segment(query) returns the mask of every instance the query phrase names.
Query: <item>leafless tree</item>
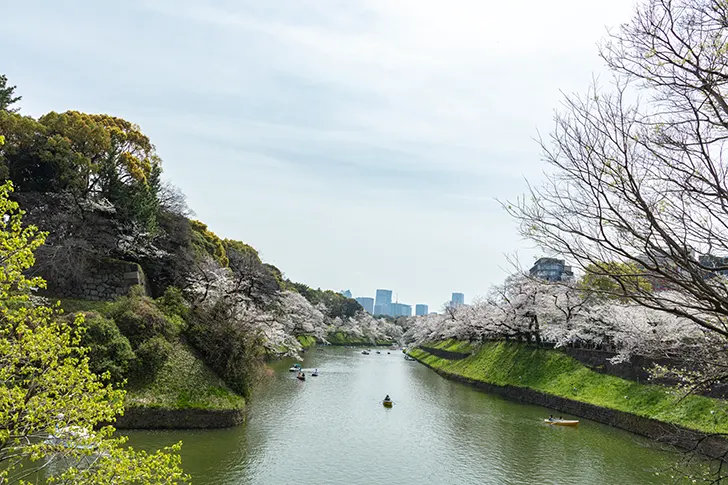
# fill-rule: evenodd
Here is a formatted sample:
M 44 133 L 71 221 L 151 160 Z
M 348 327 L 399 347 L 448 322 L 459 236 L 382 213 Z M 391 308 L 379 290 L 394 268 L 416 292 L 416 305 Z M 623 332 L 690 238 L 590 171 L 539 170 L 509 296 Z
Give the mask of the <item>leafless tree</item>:
M 175 185 L 168 181 L 163 181 L 160 187 L 157 195 L 161 209 L 170 213 L 183 216 L 188 218 L 195 215 L 194 211 L 188 206 L 186 195 Z
M 604 273 L 618 284 L 613 288 L 631 289 L 625 296 L 643 305 L 681 315 L 724 337 L 728 337 L 728 280 L 721 276 L 707 277 L 728 269 L 728 259 L 709 256 L 728 256 L 728 167 L 722 158 L 728 134 L 728 104 L 726 100 L 728 20 L 725 3 L 708 0 L 652 0 L 638 10 L 634 18 L 604 43 L 600 53 L 614 72 L 613 90 L 605 91 L 594 85 L 586 96 L 568 96 L 555 120 L 556 126 L 549 140 L 541 140 L 545 160 L 549 166 L 543 186 L 530 188 L 529 195 L 505 206 L 521 224 L 521 232 L 548 250 L 567 255 L 575 264 L 593 271 L 606 261 L 634 262 L 644 276 L 649 276 L 677 292 L 664 292 L 633 288 L 634 275 Z
M 521 224 L 521 232 L 547 250 L 565 255 L 574 264 L 614 280 L 607 292 L 649 308 L 664 311 L 691 321 L 716 338 L 715 350 L 724 355 L 728 336 L 728 277 L 728 226 L 728 164 L 723 160 L 728 138 L 728 48 L 728 3 L 716 0 L 647 0 L 636 12 L 631 21 L 609 35 L 599 51 L 614 75 L 610 89 L 603 89 L 595 82 L 587 94 L 566 96 L 549 139 L 540 141 L 547 167 L 543 184 L 529 187 L 528 195 L 504 206 Z M 609 273 L 607 261 L 631 263 L 640 274 Z M 669 291 L 655 291 L 632 284 L 636 275 L 648 278 Z M 724 359 L 715 358 L 713 371 L 706 374 L 710 379 L 725 379 Z

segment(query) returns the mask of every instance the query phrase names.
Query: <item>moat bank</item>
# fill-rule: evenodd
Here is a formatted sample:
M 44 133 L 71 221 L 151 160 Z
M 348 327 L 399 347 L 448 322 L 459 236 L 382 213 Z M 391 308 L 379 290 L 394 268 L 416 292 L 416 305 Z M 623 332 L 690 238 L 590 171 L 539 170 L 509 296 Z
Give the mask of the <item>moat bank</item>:
M 450 341 L 433 344 L 410 350 L 409 354 L 444 377 L 493 393 L 523 402 L 539 405 L 565 413 L 599 422 L 686 449 L 697 449 L 708 456 L 721 456 L 728 452 L 728 441 L 719 438 L 705 437 L 705 433 L 725 433 L 728 428 L 726 401 L 698 396 L 690 396 L 681 400 L 666 387 L 643 384 L 596 372 L 561 352 L 536 348 L 520 344 L 500 342 L 488 342 L 476 348 L 464 343 Z

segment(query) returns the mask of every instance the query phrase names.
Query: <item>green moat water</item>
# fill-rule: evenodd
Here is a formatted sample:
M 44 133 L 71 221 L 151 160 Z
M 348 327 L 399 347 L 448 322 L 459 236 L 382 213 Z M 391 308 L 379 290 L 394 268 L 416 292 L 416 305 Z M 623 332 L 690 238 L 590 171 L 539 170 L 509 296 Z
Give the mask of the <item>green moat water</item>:
M 288 368 L 291 362 L 277 362 L 275 375 L 259 386 L 249 407 L 247 424 L 231 429 L 199 431 L 128 431 L 133 446 L 150 450 L 183 440 L 183 467 L 199 485 L 248 484 L 370 484 L 374 483 L 532 485 L 645 485 L 675 483 L 662 474 L 680 459 L 679 455 L 662 450 L 649 440 L 583 419 L 579 428 L 550 427 L 541 423 L 553 410 L 515 403 L 447 380 L 417 362 L 405 361 L 401 352 L 378 349 L 382 354 L 361 355 L 361 349 L 327 347 L 324 351 L 309 350 L 303 363 L 308 379 L 301 383 Z M 396 402 L 392 409 L 385 409 L 380 402 L 387 393 Z M 319 368 L 320 377 L 311 377 L 308 369 Z

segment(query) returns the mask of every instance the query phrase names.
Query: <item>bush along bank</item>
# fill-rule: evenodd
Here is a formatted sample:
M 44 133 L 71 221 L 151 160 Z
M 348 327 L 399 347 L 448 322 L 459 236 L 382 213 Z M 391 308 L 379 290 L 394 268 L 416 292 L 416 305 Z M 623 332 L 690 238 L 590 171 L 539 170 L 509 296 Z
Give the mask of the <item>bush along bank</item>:
M 445 377 L 516 400 L 542 406 L 616 427 L 685 449 L 696 450 L 710 457 L 723 456 L 728 450 L 728 442 L 717 435 L 728 432 L 728 406 L 724 400 L 692 395 L 686 397 L 675 395 L 670 388 L 656 385 L 646 385 L 593 371 L 569 356 L 557 351 L 541 349 L 522 344 L 503 342 L 487 342 L 478 347 L 452 341 L 447 341 L 423 346 L 452 352 L 469 353 L 467 357 L 455 361 L 433 355 L 422 347 L 411 349 L 408 354 Z
M 155 300 L 133 290 L 130 295 L 115 302 L 97 302 L 81 300 L 64 300 L 60 303 L 70 318 L 81 312 L 85 315 L 85 331 L 83 343 L 89 350 L 89 361 L 93 371 L 100 375 L 106 374 L 112 384 L 125 387 L 124 414 L 117 418 L 115 426 L 120 429 L 135 429 L 161 428 L 174 429 L 231 427 L 244 421 L 245 399 L 229 387 L 221 377 L 211 370 L 186 341 L 184 334 L 187 323 L 181 316 L 184 312 L 175 303 L 175 291 L 170 291 L 160 299 Z
M 326 335 L 326 344 L 337 346 L 390 346 L 396 343 L 394 340 L 382 339 L 373 339 L 365 337 L 360 337 L 339 331 L 335 332 L 331 332 Z
M 245 401 L 243 397 L 230 390 L 224 382 L 201 361 L 187 345 L 182 342 L 178 342 L 173 345 L 167 360 L 151 382 L 141 385 L 128 387 L 124 415 L 117 418 L 116 428 L 218 428 L 236 426 L 244 421 Z

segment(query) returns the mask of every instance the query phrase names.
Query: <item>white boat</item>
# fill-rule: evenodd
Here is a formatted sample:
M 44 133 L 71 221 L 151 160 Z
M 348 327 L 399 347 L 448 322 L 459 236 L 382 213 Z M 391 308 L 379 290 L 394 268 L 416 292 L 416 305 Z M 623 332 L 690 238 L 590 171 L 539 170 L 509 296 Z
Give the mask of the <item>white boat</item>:
M 578 420 L 570 420 L 558 419 L 552 418 L 554 419 L 548 418 L 550 419 L 544 419 L 544 423 L 556 426 L 578 426 L 579 422 Z

